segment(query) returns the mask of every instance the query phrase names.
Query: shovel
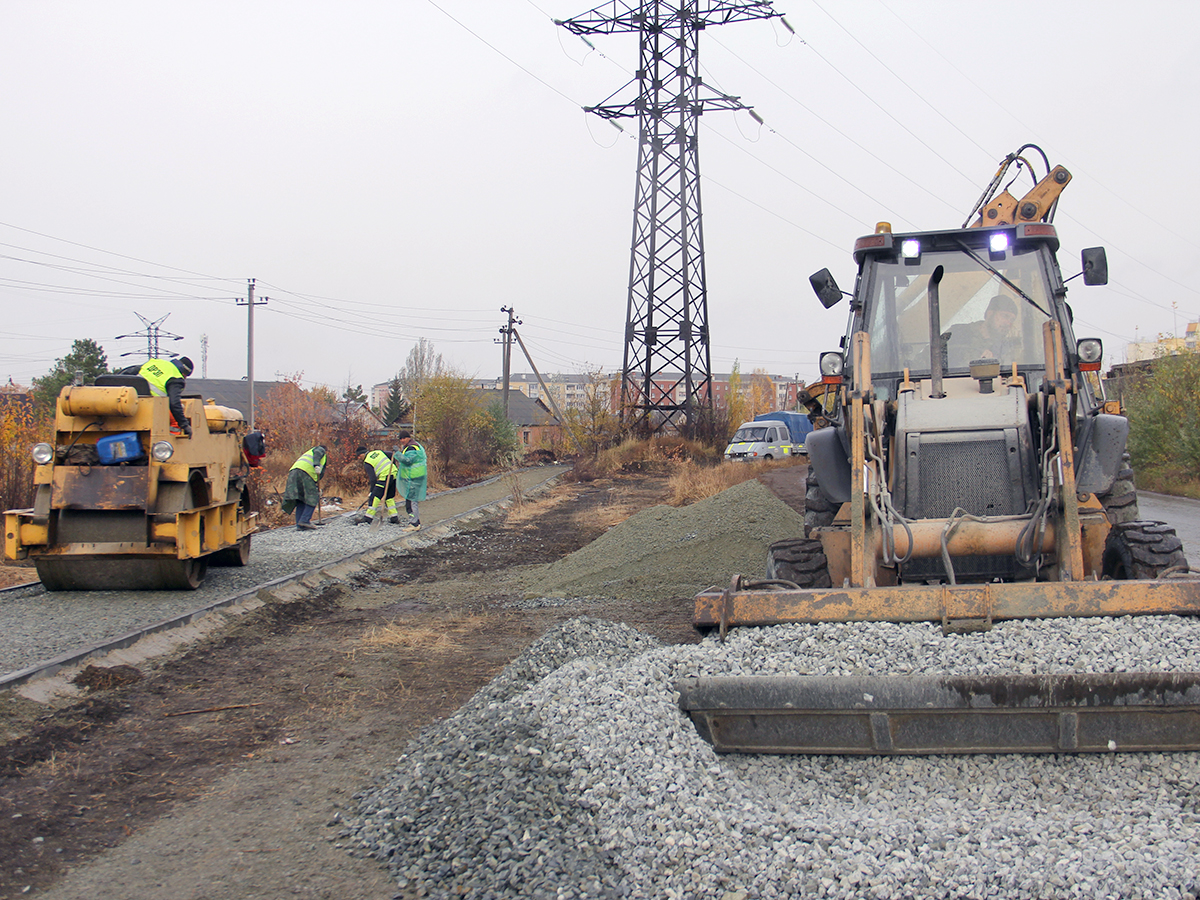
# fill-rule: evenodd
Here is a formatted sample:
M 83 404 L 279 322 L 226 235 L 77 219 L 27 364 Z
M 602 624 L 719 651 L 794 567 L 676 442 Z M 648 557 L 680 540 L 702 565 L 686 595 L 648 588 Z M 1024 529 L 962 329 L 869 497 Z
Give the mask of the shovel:
M 386 511 L 386 500 L 388 491 L 391 485 L 392 477 L 390 471 L 385 481 L 384 490 L 379 503 L 376 513 L 372 518 L 369 528 L 370 533 L 374 534 L 379 528 Z

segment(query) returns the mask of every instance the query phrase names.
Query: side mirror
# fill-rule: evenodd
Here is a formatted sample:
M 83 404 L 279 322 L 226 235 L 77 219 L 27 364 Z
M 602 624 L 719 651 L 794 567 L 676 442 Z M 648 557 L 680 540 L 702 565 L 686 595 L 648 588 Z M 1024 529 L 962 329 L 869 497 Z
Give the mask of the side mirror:
M 830 271 L 826 267 L 809 277 L 810 282 L 819 300 L 826 309 L 831 308 L 839 302 L 843 295 Z
M 1104 285 L 1108 283 L 1108 276 L 1106 254 L 1104 247 L 1085 248 L 1081 252 L 1081 260 L 1085 285 Z

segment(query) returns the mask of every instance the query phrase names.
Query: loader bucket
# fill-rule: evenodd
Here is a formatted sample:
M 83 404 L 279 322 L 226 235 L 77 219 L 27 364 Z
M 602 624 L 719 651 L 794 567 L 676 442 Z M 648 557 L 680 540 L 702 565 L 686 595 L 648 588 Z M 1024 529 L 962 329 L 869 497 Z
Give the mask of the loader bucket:
M 892 755 L 1186 751 L 1200 749 L 1200 673 L 1142 673 L 1121 673 L 999 676 L 771 676 L 690 678 L 677 685 L 681 708 L 691 717 L 700 735 L 721 752 L 796 754 Z

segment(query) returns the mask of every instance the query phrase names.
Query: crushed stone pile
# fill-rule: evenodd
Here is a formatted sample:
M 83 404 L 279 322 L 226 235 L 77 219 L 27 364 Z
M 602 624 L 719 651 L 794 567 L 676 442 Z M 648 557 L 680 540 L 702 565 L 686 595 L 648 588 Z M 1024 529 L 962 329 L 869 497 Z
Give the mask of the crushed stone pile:
M 676 596 L 690 597 L 710 586 L 727 587 L 733 574 L 763 575 L 768 546 L 775 541 L 803 535 L 803 518 L 756 480 L 750 480 L 714 496 L 681 508 L 657 506 L 641 511 L 576 552 L 524 576 L 527 597 L 598 597 L 637 601 Z
M 684 677 L 737 674 L 989 674 L 1014 671 L 1200 670 L 1200 622 L 1187 617 L 1147 616 L 1107 620 L 1067 619 L 999 623 L 991 632 L 944 636 L 937 624 L 843 623 L 733 630 L 727 642 L 667 646 L 622 624 L 577 617 L 548 632 L 454 715 L 428 728 L 409 745 L 393 770 L 359 795 L 342 834 L 358 854 L 373 855 L 390 867 L 405 898 L 669 898 L 685 900 L 816 898 L 1114 898 L 1195 900 L 1200 869 L 1200 753 L 888 757 L 716 755 L 679 708 L 675 684 Z

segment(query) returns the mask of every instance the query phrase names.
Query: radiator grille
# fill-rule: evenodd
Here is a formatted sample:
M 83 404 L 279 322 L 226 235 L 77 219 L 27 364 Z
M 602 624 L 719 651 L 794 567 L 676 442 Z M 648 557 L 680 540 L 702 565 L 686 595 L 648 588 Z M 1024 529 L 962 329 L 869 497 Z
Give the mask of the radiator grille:
M 948 518 L 958 506 L 971 514 L 981 516 L 1013 515 L 1023 513 L 1022 485 L 1012 483 L 1006 444 L 1001 434 L 997 440 L 974 440 L 958 442 L 921 441 L 919 464 L 919 509 L 910 513 L 911 518 Z

